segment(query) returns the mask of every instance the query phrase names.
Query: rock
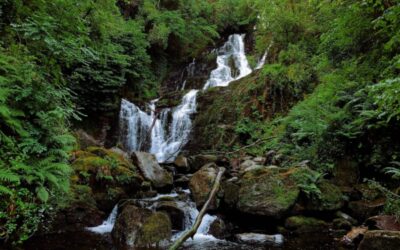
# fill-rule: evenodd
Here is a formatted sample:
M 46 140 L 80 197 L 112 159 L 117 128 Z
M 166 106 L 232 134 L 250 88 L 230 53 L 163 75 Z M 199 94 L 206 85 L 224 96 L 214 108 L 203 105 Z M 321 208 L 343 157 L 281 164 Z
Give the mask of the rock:
M 368 218 L 377 214 L 382 210 L 385 204 L 385 198 L 381 198 L 373 201 L 362 200 L 349 202 L 349 208 L 353 216 L 360 221 L 364 221 Z
M 351 224 L 348 220 L 341 218 L 336 218 L 332 221 L 333 227 L 334 229 L 338 229 L 349 230 L 352 228 L 352 222 Z
M 190 171 L 189 166 L 188 159 L 182 155 L 180 155 L 175 159 L 174 164 L 176 167 L 177 171 L 181 173 L 186 173 Z
M 369 226 L 370 230 L 371 228 L 376 229 L 383 230 L 396 231 L 400 231 L 400 224 L 397 220 L 395 216 L 383 215 L 378 215 L 380 216 L 376 216 L 368 218 L 365 224 Z
M 74 132 L 75 136 L 79 145 L 79 148 L 84 149 L 88 148 L 93 146 L 98 147 L 102 145 L 101 142 L 95 139 L 90 135 L 83 130 L 81 129 L 78 130 Z
M 240 164 L 240 169 L 242 172 L 246 170 L 244 169 L 246 169 L 253 166 L 257 165 L 254 161 L 250 160 L 246 160 Z
M 326 222 L 312 217 L 298 216 L 293 216 L 288 218 L 287 218 L 285 222 L 285 228 L 294 231 L 301 233 L 307 232 L 311 232 L 322 231 L 322 230 L 327 228 L 328 226 Z
M 319 199 L 312 199 L 308 200 L 307 207 L 307 209 L 314 211 L 331 211 L 338 210 L 343 207 L 344 203 L 344 200 L 343 195 L 340 189 L 335 185 L 326 180 L 322 180 L 319 184 L 318 182 L 318 187 L 321 192 Z
M 266 166 L 260 165 L 253 165 L 249 167 L 248 167 L 243 170 L 244 173 L 247 172 L 255 170 L 260 170 L 264 168 L 266 168 Z
M 268 151 L 265 155 L 265 159 L 266 159 L 264 164 L 267 165 L 271 165 L 273 160 L 273 159 L 277 153 L 276 152 L 275 150 L 272 150 Z
M 161 168 L 156 159 L 154 155 L 148 153 L 142 152 L 133 152 L 131 156 L 134 164 L 138 166 L 141 171 L 146 179 L 152 182 L 153 186 L 157 188 L 163 188 L 168 186 L 172 186 L 173 182 L 173 178 L 171 174 L 162 168 Z
M 270 235 L 254 233 L 243 233 L 241 234 L 237 234 L 236 237 L 238 241 L 243 243 L 250 244 L 258 244 L 262 245 L 266 244 L 270 245 L 279 246 L 283 244 L 284 240 L 284 239 L 283 235 L 279 234 L 274 235 Z
M 298 168 L 293 168 L 281 173 L 279 168 L 264 168 L 262 169 L 257 169 L 246 172 L 241 180 L 241 186 L 239 190 L 239 194 L 237 206 L 240 211 L 246 213 L 257 215 L 264 215 L 279 218 L 289 211 L 290 209 L 295 203 L 299 195 L 300 191 L 295 181 L 293 174 L 301 170 Z
M 215 179 L 217 174 L 217 167 L 213 162 L 204 166 L 192 176 L 189 183 L 189 187 L 192 194 L 197 207 L 202 207 L 206 201 L 211 190 Z M 216 198 L 210 203 L 209 210 L 216 209 L 218 206 L 218 202 Z
M 176 187 L 180 187 L 185 189 L 188 188 L 189 183 L 190 179 L 186 176 L 183 176 L 179 178 L 174 181 Z
M 400 249 L 400 232 L 398 231 L 375 230 L 371 231 L 369 231 L 365 233 L 364 237 L 360 244 L 358 248 L 358 250 L 383 250 L 381 249 L 390 250 L 396 250 Z
M 157 203 L 155 207 L 156 211 L 160 211 L 164 212 L 169 216 L 170 220 L 172 223 L 172 229 L 180 231 L 186 229 L 184 228 L 185 218 L 185 213 L 179 206 L 176 201 L 162 201 Z
M 256 164 L 260 165 L 264 165 L 265 161 L 266 161 L 266 157 L 262 157 L 258 156 L 260 157 L 256 157 L 252 159 Z
M 214 155 L 196 155 L 188 158 L 189 166 L 190 168 L 190 172 L 193 173 L 197 171 L 202 167 L 207 164 L 211 163 L 215 163 L 218 159 L 218 157 Z
M 222 183 L 222 188 L 224 192 L 224 196 L 223 200 L 226 205 L 230 208 L 235 208 L 238 201 L 239 196 L 239 192 L 240 186 L 234 182 L 228 180 L 228 181 Z
M 339 218 L 344 219 L 348 221 L 353 225 L 357 224 L 357 220 L 355 219 L 349 215 L 340 211 L 337 211 L 335 215 Z
M 230 231 L 225 223 L 221 218 L 218 218 L 214 220 L 210 226 L 208 233 L 212 235 L 216 238 L 221 239 L 225 239 L 231 236 L 230 233 Z
M 147 247 L 163 245 L 171 236 L 171 223 L 168 216 L 166 214 L 159 212 L 152 212 L 147 209 L 139 208 L 133 205 L 129 204 L 123 207 L 122 210 L 118 216 L 113 229 L 112 234 L 115 243 L 120 247 L 124 249 L 135 249 L 135 247 Z

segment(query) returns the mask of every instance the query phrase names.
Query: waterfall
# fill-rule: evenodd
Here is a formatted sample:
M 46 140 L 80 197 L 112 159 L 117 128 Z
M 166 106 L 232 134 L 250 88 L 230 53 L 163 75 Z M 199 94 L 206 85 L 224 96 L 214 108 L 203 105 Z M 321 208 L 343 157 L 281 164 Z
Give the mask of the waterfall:
M 192 89 L 187 92 L 183 97 L 180 105 L 171 109 L 164 109 L 157 112 L 156 105 L 158 100 L 154 100 L 147 105 L 148 112 L 143 111 L 136 105 L 126 100 L 122 100 L 120 114 L 120 119 L 121 141 L 128 151 L 145 151 L 154 154 L 160 163 L 169 162 L 173 161 L 188 141 L 192 126 L 191 116 L 196 112 L 198 90 Z M 217 50 L 217 68 L 212 71 L 209 78 L 205 84 L 203 90 L 213 87 L 220 86 L 228 86 L 230 82 L 237 80 L 248 75 L 252 72 L 245 54 L 244 35 L 235 34 L 230 36 L 225 44 Z M 188 76 L 193 76 L 195 68 L 195 60 L 184 69 Z M 182 79 L 182 85 L 181 89 L 185 89 L 186 81 Z M 169 117 L 172 117 L 172 121 L 168 125 Z
M 257 65 L 255 69 L 261 69 L 264 65 L 268 56 L 269 51 L 273 44 L 273 42 L 271 42 L 269 46 L 267 48 L 265 52 L 260 60 Z
M 87 227 L 86 229 L 92 232 L 100 234 L 110 233 L 112 230 L 114 226 L 116 219 L 118 211 L 118 205 L 116 205 L 112 210 L 112 211 L 108 217 L 101 225 L 94 227 Z

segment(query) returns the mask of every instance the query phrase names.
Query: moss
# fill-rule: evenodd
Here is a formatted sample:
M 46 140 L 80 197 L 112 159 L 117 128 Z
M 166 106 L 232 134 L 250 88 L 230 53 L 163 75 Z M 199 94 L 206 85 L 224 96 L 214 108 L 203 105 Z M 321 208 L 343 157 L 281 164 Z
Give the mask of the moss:
M 285 227 L 291 230 L 294 230 L 304 232 L 317 231 L 323 228 L 327 227 L 327 223 L 321 220 L 312 217 L 298 216 L 294 216 L 287 218 L 285 222 Z
M 328 211 L 337 210 L 341 208 L 344 204 L 344 199 L 343 194 L 340 189 L 340 188 L 326 180 L 324 180 L 319 183 L 318 182 L 318 187 L 321 192 L 319 197 L 317 198 L 310 199 L 307 208 L 311 210 L 320 211 Z
M 160 212 L 155 212 L 145 220 L 140 230 L 138 240 L 138 245 L 143 246 L 150 246 L 154 244 L 157 244 L 164 240 L 168 240 L 171 236 L 172 227 L 171 222 L 168 215 L 164 213 Z

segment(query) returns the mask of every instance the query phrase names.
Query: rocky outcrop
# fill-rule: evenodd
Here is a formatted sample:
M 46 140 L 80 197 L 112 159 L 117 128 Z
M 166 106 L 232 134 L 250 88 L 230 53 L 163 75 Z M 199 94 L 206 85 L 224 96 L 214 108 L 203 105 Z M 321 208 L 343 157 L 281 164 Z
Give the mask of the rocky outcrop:
M 154 155 L 144 152 L 133 152 L 131 156 L 133 162 L 141 171 L 144 177 L 152 183 L 155 188 L 162 188 L 172 186 L 173 182 L 173 178 L 171 174 L 167 171 L 165 169 L 161 168 L 156 159 Z
M 192 176 L 189 183 L 189 187 L 193 196 L 193 198 L 197 206 L 198 207 L 202 207 L 206 201 L 212 188 L 213 184 L 218 172 L 216 164 L 211 163 L 204 166 Z M 218 201 L 216 198 L 210 203 L 209 209 L 215 209 L 219 206 Z
M 248 171 L 245 173 L 241 181 L 241 185 L 239 192 L 237 207 L 239 211 L 250 214 L 269 216 L 277 218 L 281 218 L 295 203 L 299 195 L 300 191 L 292 175 L 301 169 L 294 168 L 296 169 L 283 170 L 276 168 L 271 168 L 265 167 Z
M 116 244 L 123 249 L 134 249 L 144 247 L 156 247 L 166 245 L 171 235 L 171 223 L 169 218 L 166 214 L 159 212 L 153 212 L 147 209 L 139 208 L 133 205 L 128 204 L 122 208 L 122 210 L 118 216 L 112 232 L 112 236 Z
M 358 248 L 358 250 L 383 250 L 381 249 L 390 250 L 398 250 L 400 247 L 400 231 L 394 231 L 378 230 L 374 230 L 372 231 L 367 231 L 365 234 L 363 239 L 360 244 Z

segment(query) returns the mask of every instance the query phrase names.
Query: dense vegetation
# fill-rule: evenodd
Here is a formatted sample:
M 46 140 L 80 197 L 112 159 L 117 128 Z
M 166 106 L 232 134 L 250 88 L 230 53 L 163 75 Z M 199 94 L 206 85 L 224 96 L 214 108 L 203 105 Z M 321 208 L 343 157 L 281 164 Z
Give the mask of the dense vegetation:
M 395 0 L 346 0 L 324 1 L 276 0 L 215 0 L 211 1 L 181 0 L 53 0 L 3 0 L 0 4 L 0 239 L 18 243 L 27 239 L 35 232 L 43 214 L 48 208 L 58 206 L 61 202 L 59 193 L 68 192 L 71 172 L 68 153 L 77 145 L 71 133 L 72 124 L 101 115 L 113 115 L 118 108 L 121 96 L 127 91 L 137 98 L 146 99 L 156 96 L 161 82 L 173 65 L 189 61 L 200 54 L 223 34 L 244 29 L 254 33 L 255 54 L 261 54 L 271 45 L 268 62 L 257 74 L 255 81 L 258 85 L 271 87 L 274 100 L 280 100 L 279 95 L 299 103 L 289 110 L 287 105 L 274 116 L 264 114 L 260 105 L 253 108 L 249 119 L 244 119 L 236 123 L 236 132 L 244 135 L 246 145 L 265 137 L 266 143 L 248 149 L 250 153 L 259 154 L 271 149 L 278 150 L 289 156 L 288 164 L 310 159 L 316 171 L 329 174 L 337 160 L 350 157 L 372 173 L 400 177 L 400 143 L 398 138 L 400 118 L 400 3 Z M 399 213 L 399 206 L 394 199 L 388 207 L 388 213 Z M 257 102 L 266 103 L 266 99 L 260 97 Z

